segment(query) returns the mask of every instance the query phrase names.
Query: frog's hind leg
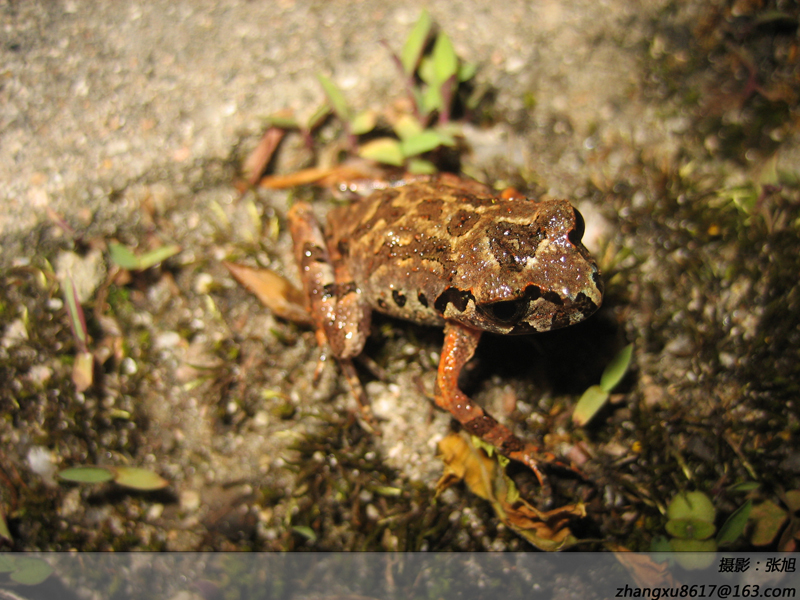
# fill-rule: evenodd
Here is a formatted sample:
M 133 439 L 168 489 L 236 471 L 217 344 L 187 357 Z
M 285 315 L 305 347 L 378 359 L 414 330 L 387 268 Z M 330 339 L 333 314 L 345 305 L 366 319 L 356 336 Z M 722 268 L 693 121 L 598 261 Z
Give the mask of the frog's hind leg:
M 338 265 L 337 256 L 332 257 L 321 229 L 308 203 L 299 202 L 292 207 L 288 214 L 290 232 L 294 243 L 295 257 L 300 270 L 305 294 L 309 300 L 312 317 L 317 330 L 317 340 L 320 346 L 328 345 L 340 364 L 342 370 L 365 418 L 371 423 L 372 419 L 365 393 L 352 363 L 352 358 L 360 353 L 365 343 L 371 313 L 368 305 L 363 302 L 360 291 L 353 283 L 346 269 Z
M 435 398 L 437 405 L 449 411 L 461 424 L 467 432 L 494 446 L 500 454 L 523 463 L 533 471 L 543 488 L 548 487 L 539 469 L 539 463 L 555 463 L 555 457 L 530 443 L 522 441 L 506 427 L 498 422 L 469 398 L 459 389 L 457 380 L 464 365 L 473 356 L 482 332 L 448 320 L 445 326 L 445 339 L 438 370 L 436 383 Z

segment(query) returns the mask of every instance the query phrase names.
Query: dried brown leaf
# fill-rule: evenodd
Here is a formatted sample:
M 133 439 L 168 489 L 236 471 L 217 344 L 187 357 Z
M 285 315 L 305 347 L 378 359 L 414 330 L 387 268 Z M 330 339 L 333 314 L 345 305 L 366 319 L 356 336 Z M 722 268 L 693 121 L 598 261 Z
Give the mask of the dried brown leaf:
M 556 551 L 578 543 L 567 525 L 571 519 L 586 516 L 583 504 L 568 505 L 548 511 L 541 511 L 520 498 L 518 492 L 497 461 L 502 459 L 488 457 L 482 449 L 478 448 L 465 436 L 458 434 L 450 434 L 439 443 L 441 458 L 445 464 L 444 473 L 437 485 L 437 493 L 462 479 L 473 493 L 490 501 L 498 517 L 502 522 L 539 549 L 547 551 Z
M 243 166 L 243 170 L 249 185 L 252 186 L 256 184 L 269 163 L 277 147 L 285 134 L 285 130 L 279 127 L 271 126 L 263 135 L 258 145 L 245 160 Z
M 314 184 L 325 187 L 348 186 L 350 182 L 362 182 L 366 180 L 370 181 L 387 179 L 387 170 L 377 167 L 369 161 L 355 161 L 350 163 L 326 167 L 316 167 L 305 169 L 286 175 L 273 175 L 262 178 L 258 185 L 262 187 L 273 189 L 283 189 L 303 185 Z
M 680 585 L 674 578 L 667 563 L 657 563 L 649 556 L 645 554 L 635 553 L 631 552 L 626 548 L 619 546 L 610 547 L 618 561 L 630 574 L 639 586 L 652 588 L 659 587 L 675 587 Z
M 312 324 L 312 319 L 306 306 L 303 294 L 287 280 L 271 270 L 265 269 L 257 269 L 227 262 L 222 262 L 239 283 L 251 292 L 268 308 L 276 315 L 293 322 L 306 325 Z
M 754 524 L 751 536 L 751 542 L 757 546 L 762 546 L 770 544 L 776 537 L 788 518 L 785 510 L 770 500 L 766 500 L 760 504 L 753 507 L 750 513 L 750 519 Z
M 80 352 L 75 356 L 75 360 L 73 364 L 72 379 L 76 389 L 79 392 L 83 392 L 93 385 L 93 377 L 94 359 L 92 353 L 87 352 Z
M 258 186 L 271 189 L 284 189 L 302 185 L 317 183 L 335 171 L 335 167 L 323 168 L 316 167 L 301 170 L 287 175 L 275 175 L 264 177 L 260 181 Z
M 445 464 L 444 472 L 437 485 L 437 494 L 463 479 L 472 492 L 484 499 L 491 499 L 492 495 L 491 484 L 496 466 L 496 462 L 490 458 L 483 452 L 472 448 L 466 439 L 458 434 L 452 433 L 440 441 L 438 445 L 442 460 Z

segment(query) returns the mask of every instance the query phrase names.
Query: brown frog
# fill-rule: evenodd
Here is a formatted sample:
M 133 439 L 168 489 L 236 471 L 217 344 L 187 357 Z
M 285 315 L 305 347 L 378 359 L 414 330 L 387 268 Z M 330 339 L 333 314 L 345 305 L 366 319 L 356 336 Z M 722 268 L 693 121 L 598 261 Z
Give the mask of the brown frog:
M 532 444 L 523 442 L 466 396 L 457 385 L 459 373 L 473 354 L 483 331 L 504 334 L 524 334 L 548 331 L 580 322 L 597 310 L 602 301 L 602 284 L 596 263 L 581 242 L 584 224 L 581 215 L 565 199 L 537 202 L 511 194 L 498 195 L 478 182 L 446 174 L 417 178 L 373 193 L 366 199 L 330 210 L 324 234 L 306 203 L 295 204 L 289 213 L 289 224 L 319 343 L 329 345 L 359 399 L 363 393 L 351 361 L 362 351 L 369 329 L 372 309 L 418 323 L 444 327 L 445 339 L 438 370 L 435 393 L 436 404 L 450 412 L 468 432 L 495 446 L 501 454 L 526 464 L 541 478 L 537 465 L 544 455 Z

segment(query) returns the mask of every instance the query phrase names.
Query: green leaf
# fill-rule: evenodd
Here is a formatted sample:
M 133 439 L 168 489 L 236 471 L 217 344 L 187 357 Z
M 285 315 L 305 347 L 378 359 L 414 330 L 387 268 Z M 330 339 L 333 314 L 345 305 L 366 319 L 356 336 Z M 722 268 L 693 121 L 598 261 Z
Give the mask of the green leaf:
M 678 493 L 671 501 L 667 508 L 667 516 L 670 520 L 677 519 L 694 519 L 713 523 L 716 515 L 716 511 L 710 499 L 703 493 L 698 491 Z
M 145 270 L 175 255 L 181 250 L 180 246 L 174 245 L 166 245 L 147 252 L 139 257 L 139 270 Z
M 382 496 L 391 497 L 398 497 L 402 495 L 402 489 L 400 488 L 388 486 L 377 486 L 371 490 Z
M 400 141 L 400 147 L 402 154 L 406 157 L 415 156 L 432 150 L 442 145 L 441 138 L 437 132 L 432 130 L 426 130 L 414 136 Z
M 131 249 L 121 244 L 115 243 L 110 243 L 109 248 L 111 260 L 116 264 L 122 268 L 130 270 L 139 270 L 139 259 Z
M 579 426 L 583 426 L 587 424 L 604 405 L 608 399 L 609 394 L 597 385 L 593 385 L 584 392 L 577 404 L 572 415 L 573 422 Z
M 731 543 L 740 537 L 743 533 L 752 509 L 752 501 L 748 499 L 745 503 L 732 513 L 721 527 L 716 539 L 718 545 L 722 545 Z
M 441 110 L 444 103 L 440 84 L 432 84 L 425 90 L 421 97 L 421 108 L 426 115 L 434 111 Z
M 392 138 L 379 138 L 361 146 L 358 152 L 359 156 L 382 163 L 394 166 L 402 166 L 404 159 L 399 142 Z
M 441 83 L 458 73 L 458 59 L 452 44 L 448 36 L 442 31 L 437 37 L 432 53 L 432 57 L 434 64 L 436 81 Z
M 439 137 L 441 145 L 451 147 L 456 145 L 455 135 L 461 134 L 461 129 L 458 124 L 450 122 L 436 127 L 434 130 Z
M 122 486 L 140 490 L 144 490 L 148 491 L 161 489 L 169 485 L 169 482 L 153 472 L 145 469 L 130 467 L 114 467 L 114 479 L 116 483 Z
M 85 316 L 79 301 L 75 287 L 71 275 L 67 275 L 64 283 L 64 294 L 66 303 L 67 311 L 70 317 L 70 325 L 78 347 L 79 352 L 85 352 L 87 345 L 88 337 Z
M 417 174 L 435 174 L 438 170 L 432 162 L 423 159 L 415 158 L 408 160 L 407 169 L 410 173 Z
M 751 183 L 739 186 L 735 186 L 718 192 L 718 196 L 723 199 L 733 202 L 736 207 L 748 214 L 752 213 L 758 201 L 759 194 L 757 188 Z
M 748 492 L 753 491 L 759 488 L 760 484 L 756 482 L 749 481 L 732 485 L 727 488 L 727 491 L 735 493 L 738 492 Z
M 210 219 L 213 225 L 220 231 L 228 232 L 231 228 L 231 224 L 226 212 L 216 200 L 211 200 L 208 205 L 211 213 L 213 213 L 213 218 Z
M 293 526 L 292 530 L 313 542 L 317 541 L 317 536 L 315 532 L 310 527 L 304 526 Z
M 266 116 L 266 123 L 268 127 L 271 126 L 283 129 L 298 129 L 300 126 L 299 122 L 292 116 L 288 116 L 281 114 L 274 115 Z
M 667 522 L 665 526 L 666 531 L 672 536 L 676 538 L 702 540 L 710 538 L 715 533 L 716 529 L 713 523 L 696 519 L 672 519 Z
M 406 114 L 399 117 L 393 124 L 393 129 L 400 139 L 402 140 L 416 136 L 425 130 L 418 120 L 411 115 Z
M 424 101 L 422 90 L 416 86 L 411 89 L 411 93 L 413 98 L 414 104 L 420 114 L 420 120 L 424 121 L 427 116 L 429 111 L 426 111 L 423 105 L 423 99 Z
M 310 132 L 317 128 L 325 119 L 329 115 L 331 111 L 330 107 L 326 104 L 323 104 L 310 116 L 306 125 L 306 129 Z
M 469 439 L 473 446 L 484 451 L 490 458 L 495 455 L 496 451 L 495 446 L 491 444 L 476 436 L 470 435 Z
M 616 355 L 607 366 L 604 371 L 601 378 L 600 387 L 605 391 L 609 393 L 617 386 L 624 376 L 628 369 L 632 358 L 633 344 L 629 344 Z
M 424 56 L 420 62 L 418 73 L 422 81 L 430 85 L 442 84 L 436 78 L 436 68 L 432 57 L 428 56 Z
M 66 469 L 58 473 L 59 477 L 64 480 L 83 483 L 99 483 L 112 480 L 114 476 L 110 470 L 102 467 L 85 466 Z
M 477 70 L 477 65 L 474 63 L 463 63 L 463 62 L 459 64 L 457 79 L 459 83 L 467 81 L 472 78 L 475 74 Z
M 432 21 L 428 12 L 423 10 L 420 16 L 405 43 L 401 52 L 400 59 L 405 75 L 410 76 L 415 70 L 426 44 L 431 29 Z
M 352 120 L 350 124 L 351 133 L 355 135 L 361 135 L 370 132 L 375 128 L 376 122 L 376 113 L 370 110 L 366 110 L 356 115 Z
M 318 74 L 317 76 L 332 106 L 335 113 L 343 122 L 350 122 L 350 111 L 344 96 L 337 86 L 329 78 L 322 74 Z
M 17 569 L 10 574 L 10 579 L 20 584 L 33 586 L 39 584 L 49 577 L 52 573 L 53 569 L 48 563 L 41 559 L 29 557 L 17 557 L 16 562 Z
M 159 263 L 176 254 L 181 250 L 180 246 L 174 245 L 166 245 L 147 252 L 141 256 L 137 256 L 132 249 L 117 243 L 109 243 L 109 249 L 111 258 L 114 263 L 123 268 L 129 270 L 145 270 Z

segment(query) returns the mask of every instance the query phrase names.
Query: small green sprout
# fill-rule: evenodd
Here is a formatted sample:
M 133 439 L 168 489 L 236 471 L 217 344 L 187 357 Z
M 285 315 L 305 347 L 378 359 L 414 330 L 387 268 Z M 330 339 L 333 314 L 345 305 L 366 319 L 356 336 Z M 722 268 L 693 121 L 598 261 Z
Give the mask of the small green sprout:
M 181 251 L 180 246 L 174 245 L 166 245 L 137 256 L 131 248 L 117 243 L 109 243 L 109 249 L 110 255 L 113 262 L 123 269 L 140 271 L 145 270 L 171 257 Z
M 607 366 L 602 374 L 600 384 L 589 387 L 583 394 L 573 412 L 573 421 L 580 426 L 586 425 L 606 403 L 611 393 L 624 377 L 631 363 L 633 348 L 633 344 L 629 344 L 616 355 Z
M 669 542 L 669 546 L 672 551 L 680 553 L 675 558 L 680 565 L 687 569 L 705 569 L 713 563 L 717 546 L 716 540 L 710 539 L 714 534 L 716 530 L 714 523 L 716 511 L 710 499 L 701 491 L 679 493 L 675 496 L 667 507 L 667 515 L 669 519 L 665 527 L 667 531 L 672 537 Z
M 154 472 L 145 469 L 130 467 L 115 467 L 81 466 L 60 471 L 58 475 L 62 480 L 83 483 L 102 483 L 113 480 L 118 485 L 129 488 L 144 491 L 150 491 L 162 489 L 170 483 Z
M 317 536 L 313 529 L 307 526 L 293 526 L 292 529 L 294 532 L 309 540 L 312 544 L 317 541 Z
M 752 500 L 748 500 L 732 513 L 721 527 L 716 537 L 717 544 L 721 546 L 730 544 L 740 538 L 744 531 L 750 516 L 753 506 Z
M 76 354 L 73 366 L 72 379 L 78 392 L 83 392 L 93 384 L 93 377 L 94 361 L 92 353 L 88 351 L 88 335 L 85 316 L 78 297 L 72 277 L 68 275 L 62 285 L 67 311 L 70 318 L 70 325 L 76 345 Z
M 351 108 L 342 92 L 329 77 L 322 74 L 317 75 L 328 102 L 320 108 L 304 126 L 294 118 L 283 113 L 269 117 L 270 128 L 298 129 L 311 147 L 313 130 L 332 112 L 342 124 L 347 136 L 350 151 L 364 158 L 391 166 L 402 167 L 413 173 L 433 173 L 437 167 L 423 156 L 442 147 L 453 147 L 461 129 L 450 120 L 458 86 L 472 78 L 476 71 L 475 65 L 464 63 L 458 59 L 450 39 L 443 31 L 437 33 L 429 54 L 425 53 L 432 35 L 432 21 L 429 13 L 423 11 L 404 45 L 400 55 L 392 54 L 393 58 L 403 76 L 411 107 L 411 113 L 388 118 L 394 135 L 379 137 L 359 144 L 359 137 L 372 132 L 378 124 L 377 114 L 371 110 L 357 112 Z M 264 171 L 267 160 L 254 160 L 254 167 L 245 170 L 249 173 Z M 271 151 L 258 155 L 271 156 Z

